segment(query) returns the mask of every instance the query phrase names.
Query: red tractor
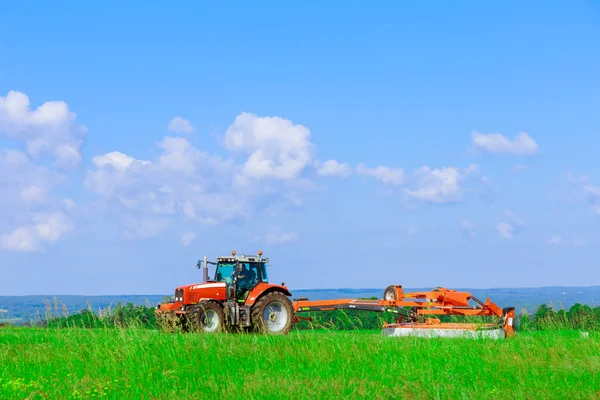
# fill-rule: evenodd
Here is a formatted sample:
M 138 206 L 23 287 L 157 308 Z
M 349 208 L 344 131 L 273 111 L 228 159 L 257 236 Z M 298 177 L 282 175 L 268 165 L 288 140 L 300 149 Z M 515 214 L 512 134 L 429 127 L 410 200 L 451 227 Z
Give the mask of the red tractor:
M 249 331 L 272 334 L 286 334 L 292 329 L 295 320 L 293 304 L 290 299 L 291 293 L 284 284 L 278 285 L 268 283 L 267 266 L 268 258 L 262 258 L 262 251 L 258 251 L 258 256 L 248 255 L 237 256 L 234 250 L 231 256 L 217 257 L 217 262 L 210 262 L 204 257 L 203 283 L 180 286 L 175 289 L 174 299 L 157 305 L 155 312 L 160 323 L 167 323 L 172 327 L 174 322 L 185 331 L 212 333 L 231 331 Z M 209 281 L 208 272 L 208 264 L 216 266 L 213 279 Z M 201 260 L 196 266 L 201 267 Z

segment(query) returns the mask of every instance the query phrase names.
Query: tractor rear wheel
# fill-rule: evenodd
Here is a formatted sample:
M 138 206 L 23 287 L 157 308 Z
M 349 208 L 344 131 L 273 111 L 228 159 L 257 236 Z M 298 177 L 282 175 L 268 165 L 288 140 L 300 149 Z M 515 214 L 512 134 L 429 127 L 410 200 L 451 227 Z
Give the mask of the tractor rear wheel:
M 287 296 L 280 292 L 270 292 L 263 296 L 254 304 L 251 314 L 252 324 L 255 331 L 261 333 L 285 335 L 292 329 L 294 321 L 294 313 L 292 304 Z
M 191 309 L 188 314 L 188 318 L 193 331 L 199 333 L 217 333 L 225 331 L 226 329 L 225 317 L 223 308 L 220 304 L 213 302 L 199 303 Z

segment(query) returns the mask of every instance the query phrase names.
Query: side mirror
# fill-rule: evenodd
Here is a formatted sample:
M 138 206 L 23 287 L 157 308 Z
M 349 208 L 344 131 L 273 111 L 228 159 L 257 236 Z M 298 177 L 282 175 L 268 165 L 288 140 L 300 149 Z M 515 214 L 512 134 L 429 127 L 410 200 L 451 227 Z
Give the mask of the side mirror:
M 197 263 L 197 268 L 200 269 L 201 269 L 202 262 L 200 261 L 202 260 L 198 260 Z

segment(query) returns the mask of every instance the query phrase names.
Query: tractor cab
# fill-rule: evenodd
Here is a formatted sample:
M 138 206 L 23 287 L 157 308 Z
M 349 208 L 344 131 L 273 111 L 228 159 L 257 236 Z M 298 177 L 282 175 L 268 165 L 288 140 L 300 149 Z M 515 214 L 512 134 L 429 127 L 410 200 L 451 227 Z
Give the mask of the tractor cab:
M 266 266 L 269 258 L 262 258 L 262 252 L 259 251 L 258 256 L 236 255 L 234 250 L 231 257 L 217 257 L 214 279 L 210 282 L 219 282 L 225 283 L 234 290 L 235 298 L 239 301 L 244 301 L 249 291 L 261 283 L 268 283 L 268 278 Z

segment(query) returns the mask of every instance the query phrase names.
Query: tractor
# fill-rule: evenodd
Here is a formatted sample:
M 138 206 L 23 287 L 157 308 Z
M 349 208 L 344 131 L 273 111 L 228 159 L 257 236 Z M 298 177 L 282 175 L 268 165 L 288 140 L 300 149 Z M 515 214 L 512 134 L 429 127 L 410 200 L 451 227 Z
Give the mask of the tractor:
M 216 262 L 209 261 L 204 257 L 203 283 L 180 286 L 175 289 L 174 298 L 156 306 L 155 312 L 160 325 L 171 327 L 180 326 L 183 331 L 210 333 L 241 331 L 271 334 L 287 334 L 293 327 L 295 320 L 294 310 L 290 292 L 284 283 L 280 285 L 269 283 L 267 271 L 268 258 L 263 258 L 260 250 L 257 255 L 237 255 L 234 250 L 230 256 L 217 257 Z M 215 266 L 213 279 L 209 279 L 208 264 Z M 202 262 L 198 260 L 197 267 L 201 268 Z

